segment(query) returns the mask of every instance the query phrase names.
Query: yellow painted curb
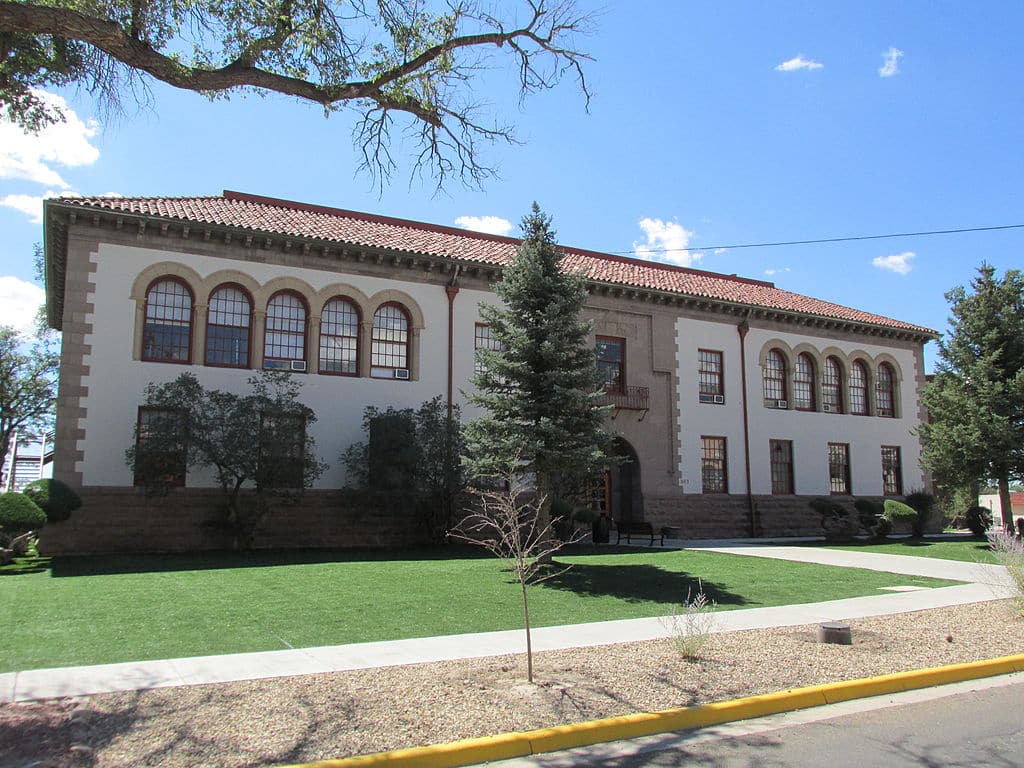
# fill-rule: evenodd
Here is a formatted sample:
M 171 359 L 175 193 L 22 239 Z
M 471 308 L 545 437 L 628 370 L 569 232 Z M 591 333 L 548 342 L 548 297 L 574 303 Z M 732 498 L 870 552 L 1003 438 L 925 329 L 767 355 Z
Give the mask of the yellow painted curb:
M 365 755 L 286 766 L 281 768 L 357 768 L 371 766 L 394 768 L 452 768 L 679 730 L 684 730 L 759 717 L 860 698 L 882 695 L 1015 672 L 1024 672 L 1024 653 L 994 659 L 801 688 L 729 701 L 648 713 L 641 713 L 523 732 L 515 732 L 436 745 L 409 748 Z

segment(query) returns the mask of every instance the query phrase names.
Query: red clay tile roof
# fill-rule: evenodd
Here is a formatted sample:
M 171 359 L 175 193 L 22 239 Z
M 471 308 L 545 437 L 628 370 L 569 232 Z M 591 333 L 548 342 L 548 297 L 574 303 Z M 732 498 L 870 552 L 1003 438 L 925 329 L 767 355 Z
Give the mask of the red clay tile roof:
M 56 201 L 63 205 L 175 219 L 194 223 L 225 226 L 288 237 L 305 238 L 444 257 L 501 267 L 511 261 L 519 240 L 460 229 L 227 191 L 220 197 L 148 198 L 63 198 Z M 679 294 L 894 329 L 935 336 L 934 330 L 776 288 L 773 283 L 562 246 L 567 270 L 579 272 L 594 281 Z

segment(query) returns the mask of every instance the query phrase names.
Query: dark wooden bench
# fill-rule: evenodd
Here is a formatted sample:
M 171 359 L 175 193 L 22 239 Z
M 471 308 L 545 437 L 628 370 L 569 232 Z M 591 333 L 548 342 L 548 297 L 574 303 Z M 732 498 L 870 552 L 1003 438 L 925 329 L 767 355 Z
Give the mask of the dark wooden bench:
M 664 543 L 664 534 L 656 534 L 651 523 L 643 521 L 621 521 L 616 521 L 617 539 L 617 544 L 621 543 L 621 539 L 625 536 L 627 543 L 631 543 L 631 536 L 650 536 L 650 546 L 654 545 L 656 536 L 660 536 L 660 544 Z

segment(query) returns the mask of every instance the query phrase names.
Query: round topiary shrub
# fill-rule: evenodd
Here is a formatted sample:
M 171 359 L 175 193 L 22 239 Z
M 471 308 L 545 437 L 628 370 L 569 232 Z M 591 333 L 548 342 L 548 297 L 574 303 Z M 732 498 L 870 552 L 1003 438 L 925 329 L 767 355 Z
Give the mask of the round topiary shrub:
M 980 506 L 974 506 L 967 509 L 964 515 L 964 524 L 976 538 L 984 538 L 988 530 L 992 524 L 992 516 L 990 512 L 987 508 Z
M 20 493 L 9 492 L 0 494 L 0 529 L 10 534 L 18 534 L 44 527 L 47 519 L 46 513 L 28 497 Z
M 893 525 L 903 522 L 913 526 L 918 517 L 918 512 L 911 507 L 901 502 L 891 499 L 887 499 L 884 503 L 884 517 Z
M 63 482 L 51 479 L 41 479 L 30 483 L 24 488 L 23 493 L 27 496 L 45 512 L 48 523 L 60 522 L 68 519 L 73 511 L 79 509 L 83 503 L 76 492 Z

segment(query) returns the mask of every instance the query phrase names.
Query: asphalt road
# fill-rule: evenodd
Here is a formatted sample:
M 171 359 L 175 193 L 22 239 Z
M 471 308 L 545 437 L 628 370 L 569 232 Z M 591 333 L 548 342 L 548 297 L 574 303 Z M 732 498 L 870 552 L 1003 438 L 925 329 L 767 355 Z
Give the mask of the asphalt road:
M 515 766 L 605 766 L 609 768 L 628 768 L 682 766 L 722 766 L 726 768 L 885 768 L 980 767 L 1007 768 L 1024 766 L 1024 675 L 1018 675 L 842 704 L 680 734 L 671 734 L 502 763 L 503 768 Z

